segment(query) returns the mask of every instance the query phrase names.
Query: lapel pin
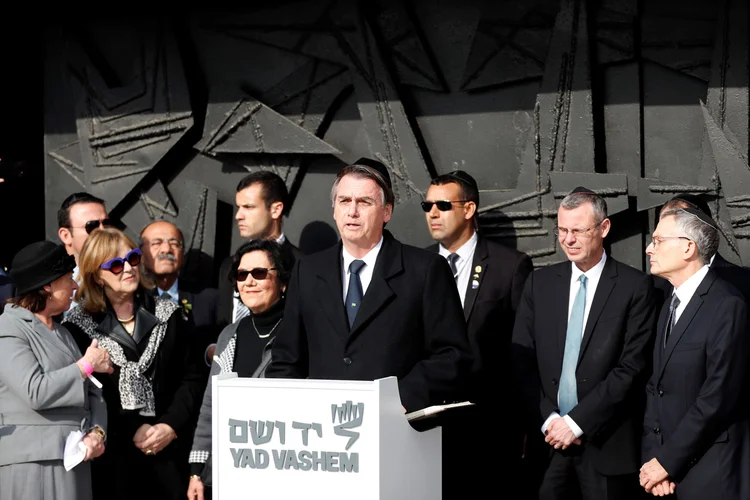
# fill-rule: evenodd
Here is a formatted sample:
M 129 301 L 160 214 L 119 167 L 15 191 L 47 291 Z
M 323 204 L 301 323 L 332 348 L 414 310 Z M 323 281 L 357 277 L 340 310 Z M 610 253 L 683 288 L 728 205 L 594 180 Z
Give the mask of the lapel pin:
M 479 274 L 474 274 L 473 277 L 473 279 L 477 279 L 479 278 Z
M 472 281 L 472 289 L 477 289 L 479 287 L 479 283 L 476 279 Z
M 481 273 L 482 269 L 483 268 L 479 265 L 478 264 L 475 268 L 475 272 L 477 273 Z

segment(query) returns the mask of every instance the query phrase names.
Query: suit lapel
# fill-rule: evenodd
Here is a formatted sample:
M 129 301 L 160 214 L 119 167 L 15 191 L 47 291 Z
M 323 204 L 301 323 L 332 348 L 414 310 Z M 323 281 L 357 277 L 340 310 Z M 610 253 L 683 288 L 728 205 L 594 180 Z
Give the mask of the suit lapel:
M 349 327 L 343 301 L 342 266 L 342 246 L 340 242 L 335 248 L 335 251 L 328 251 L 329 262 L 319 268 L 317 272 L 319 280 L 317 284 L 317 292 L 318 302 L 328 319 L 334 327 L 337 333 L 342 339 L 346 339 L 349 333 Z
M 579 353 L 578 364 L 580 364 L 586 349 L 593 335 L 595 327 L 601 314 L 614 287 L 617 275 L 617 271 L 615 261 L 609 256 L 605 262 L 599 282 L 594 292 L 594 296 L 590 310 L 587 318 L 583 336 L 582 343 Z
M 129 349 L 137 355 L 138 351 L 136 342 L 134 340 L 125 330 L 119 321 L 116 320 L 114 312 L 108 311 L 97 328 L 97 331 L 103 335 L 110 337 L 124 347 Z
M 363 298 L 361 306 L 357 313 L 355 320 L 348 338 L 350 340 L 360 333 L 369 320 L 387 305 L 395 295 L 388 282 L 389 279 L 403 271 L 402 260 L 402 249 L 400 243 L 396 242 L 391 235 L 385 231 L 383 244 L 376 261 L 371 281 Z
M 467 324 L 471 315 L 473 308 L 475 302 L 483 282 L 483 279 L 487 272 L 489 266 L 488 257 L 488 252 L 486 242 L 483 238 L 478 238 L 477 245 L 474 254 L 473 262 L 471 263 L 470 278 L 468 283 L 464 301 L 464 313 Z M 478 283 L 476 287 L 472 286 L 474 282 Z
M 698 287 L 689 302 L 672 329 L 669 336 L 663 355 L 659 376 L 661 376 L 676 346 L 686 331 L 695 315 L 703 304 L 702 296 L 706 294 L 710 288 L 716 277 L 710 270 L 709 272 Z M 663 336 L 664 330 L 662 329 L 658 338 L 659 346 L 663 345 Z M 664 324 L 662 328 L 666 328 Z
M 158 323 L 158 319 L 149 311 L 145 307 L 140 307 L 136 314 L 136 319 L 135 328 L 133 332 L 132 339 L 136 344 L 140 344 L 141 342 Z
M 671 295 L 667 297 L 662 306 L 657 324 L 656 335 L 654 345 L 654 366 L 658 368 L 661 367 L 664 349 L 662 348 L 663 342 L 664 328 L 668 314 Z

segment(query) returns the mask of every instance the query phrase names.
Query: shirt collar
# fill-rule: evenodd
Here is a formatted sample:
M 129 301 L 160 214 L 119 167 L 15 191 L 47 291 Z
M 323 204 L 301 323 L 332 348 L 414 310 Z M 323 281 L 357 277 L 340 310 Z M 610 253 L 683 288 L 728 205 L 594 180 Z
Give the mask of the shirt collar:
M 676 294 L 681 304 L 687 304 L 695 293 L 698 287 L 706 276 L 709 270 L 709 265 L 704 265 L 694 274 L 690 277 L 677 288 L 674 289 L 674 294 Z
M 344 271 L 348 273 L 351 262 L 355 260 L 361 260 L 365 262 L 366 266 L 370 267 L 374 267 L 377 257 L 382 246 L 384 240 L 381 235 L 381 238 L 376 246 L 371 249 L 365 256 L 360 259 L 357 259 L 348 252 L 345 247 L 342 246 L 343 263 L 344 267 L 343 266 Z
M 178 284 L 179 280 L 177 278 L 169 290 L 166 290 L 166 292 L 175 303 L 179 303 L 179 291 Z M 159 295 L 162 295 L 165 291 L 158 287 Z
M 462 261 L 468 260 L 469 257 L 471 257 L 476 248 L 478 240 L 478 236 L 475 231 L 470 238 L 455 252 L 459 256 Z M 451 253 L 450 251 L 445 248 L 442 244 L 439 244 L 439 254 L 444 257 L 448 257 Z
M 279 237 L 276 241 L 279 245 L 283 245 L 285 243 L 286 239 L 285 234 L 282 232 Z
M 584 273 L 578 267 L 574 262 L 571 262 L 572 268 L 572 274 L 571 278 L 573 282 L 580 278 L 580 275 L 585 274 L 588 280 L 595 278 L 597 279 L 601 276 L 607 257 L 606 251 L 603 250 L 601 259 L 595 266 Z

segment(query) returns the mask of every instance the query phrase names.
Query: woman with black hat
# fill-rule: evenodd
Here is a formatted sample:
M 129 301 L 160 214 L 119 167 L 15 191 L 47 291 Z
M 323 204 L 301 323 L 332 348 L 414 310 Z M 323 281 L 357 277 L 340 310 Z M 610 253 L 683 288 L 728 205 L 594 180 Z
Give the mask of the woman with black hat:
M 94 372 L 108 373 L 112 371 L 108 353 L 93 341 L 83 357 L 69 332 L 52 319 L 68 309 L 77 286 L 72 277 L 75 261 L 62 246 L 47 241 L 30 244 L 13 258 L 11 275 L 16 285 L 16 296 L 8 301 L 0 318 L 0 500 L 15 500 L 23 498 L 45 500 L 92 499 L 90 466 L 88 461 L 104 453 L 107 414 L 101 391 L 91 379 Z M 69 434 L 81 430 L 85 449 L 85 460 L 67 472 L 63 463 L 64 445 Z

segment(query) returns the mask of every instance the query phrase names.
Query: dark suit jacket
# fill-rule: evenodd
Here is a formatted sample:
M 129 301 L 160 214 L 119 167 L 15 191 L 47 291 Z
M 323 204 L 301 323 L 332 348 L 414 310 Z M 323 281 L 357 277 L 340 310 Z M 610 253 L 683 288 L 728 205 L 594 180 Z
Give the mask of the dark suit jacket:
M 744 296 L 746 303 L 750 304 L 750 270 L 727 261 L 724 257 L 717 253 L 709 268 L 720 278 L 734 286 Z M 669 281 L 658 276 L 654 276 L 654 282 L 660 294 L 660 303 L 671 296 L 673 288 Z
M 187 311 L 186 316 L 195 332 L 195 338 L 199 348 L 205 350 L 208 345 L 215 343 L 221 330 L 218 321 L 219 291 L 214 288 L 203 288 L 187 280 L 179 279 L 178 284 L 178 288 L 180 304 L 184 311 L 183 301 L 187 301 L 187 303 L 192 305 L 191 310 Z
M 331 379 L 338 380 L 372 380 L 389 376 L 398 377 L 401 400 L 408 412 L 458 398 L 461 379 L 469 373 L 472 360 L 459 298 L 447 260 L 433 253 L 402 244 L 385 230 L 383 244 L 377 258 L 371 281 L 350 331 L 343 301 L 342 268 L 342 244 L 304 258 L 295 267 L 287 293 L 285 315 L 272 349 L 272 362 L 265 375 L 269 377 Z
M 657 306 L 650 276 L 608 256 L 595 293 L 584 331 L 577 368 L 578 405 L 568 414 L 583 431 L 582 453 L 590 453 L 598 471 L 606 475 L 628 474 L 639 470 L 644 387 L 649 375 Z M 541 426 L 551 413 L 558 412 L 558 382 L 561 374 L 568 318 L 568 308 L 572 270 L 570 261 L 533 271 L 526 283 L 516 319 L 513 337 L 514 386 L 518 387 L 528 412 L 529 436 L 542 437 Z
M 218 288 L 219 292 L 218 317 L 219 332 L 227 325 L 232 323 L 234 302 L 233 298 L 235 290 L 233 282 L 229 276 L 231 268 L 232 258 L 232 254 L 222 261 L 219 272 Z M 297 260 L 301 259 L 304 254 L 286 238 L 282 246 L 282 251 L 288 267 L 291 270 Z
M 662 348 L 664 331 L 669 309 L 667 302 L 660 315 L 654 351 L 654 370 L 647 387 L 647 408 L 644 419 L 643 462 L 655 457 L 677 483 L 677 494 L 680 499 L 689 498 L 701 499 L 720 498 L 734 499 L 749 498 L 738 493 L 742 479 L 748 481 L 747 457 L 750 452 L 748 426 L 742 409 L 746 398 L 747 365 L 750 358 L 750 343 L 747 334 L 748 308 L 740 293 L 710 271 L 701 283 L 671 332 L 666 348 Z
M 3 308 L 5 301 L 15 296 L 15 288 L 14 284 L 12 280 L 9 276 L 0 276 L 0 314 L 2 314 Z
M 526 279 L 533 270 L 532 260 L 525 254 L 480 236 L 478 240 L 471 265 L 471 276 L 477 276 L 478 288 L 472 288 L 473 277 L 468 282 L 464 304 L 464 317 L 467 323 L 467 332 L 474 359 L 470 391 L 473 400 L 495 403 L 497 389 L 510 375 L 510 345 L 516 313 Z M 430 245 L 427 250 L 437 253 L 440 245 Z

